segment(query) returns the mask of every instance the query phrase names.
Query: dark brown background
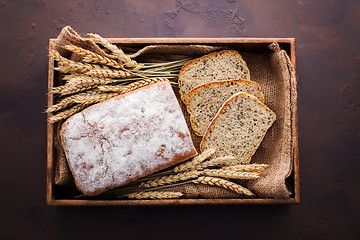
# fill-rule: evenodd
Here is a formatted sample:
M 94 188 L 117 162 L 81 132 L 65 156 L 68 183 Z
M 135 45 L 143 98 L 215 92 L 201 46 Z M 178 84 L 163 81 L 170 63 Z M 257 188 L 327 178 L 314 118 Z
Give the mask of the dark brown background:
M 87 239 L 91 238 L 142 239 L 298 239 L 360 239 L 359 221 L 360 217 L 360 23 L 360 1 L 309 0 L 255 1 L 249 0 L 207 1 L 183 0 L 153 1 L 80 1 L 0 0 L 0 150 L 1 154 L 0 171 L 0 239 Z M 301 201 L 300 205 L 280 206 L 208 206 L 154 207 L 50 207 L 45 205 L 46 177 L 46 115 L 42 113 L 46 107 L 47 73 L 47 53 L 48 39 L 56 37 L 64 25 L 70 25 L 80 33 L 94 32 L 106 37 L 296 37 L 298 90 L 299 96 L 299 125 Z

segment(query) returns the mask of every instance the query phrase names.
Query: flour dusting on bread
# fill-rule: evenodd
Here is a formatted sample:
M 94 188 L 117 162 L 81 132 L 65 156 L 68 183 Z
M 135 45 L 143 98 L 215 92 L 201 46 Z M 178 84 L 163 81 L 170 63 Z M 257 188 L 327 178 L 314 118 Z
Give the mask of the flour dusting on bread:
M 115 187 L 123 185 L 133 180 L 182 161 L 196 155 L 196 151 L 194 147 L 183 115 L 169 82 L 165 81 L 147 86 L 129 93 L 111 99 L 88 108 L 68 119 L 64 124 L 61 130 L 62 141 L 69 164 L 79 189 L 90 196 Z

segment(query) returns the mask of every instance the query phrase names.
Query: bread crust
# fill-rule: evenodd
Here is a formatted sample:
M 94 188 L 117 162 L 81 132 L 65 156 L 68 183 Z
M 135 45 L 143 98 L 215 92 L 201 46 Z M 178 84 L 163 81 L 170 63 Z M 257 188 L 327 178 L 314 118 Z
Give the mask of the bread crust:
M 192 89 L 189 93 L 187 98 L 188 102 L 191 96 L 195 92 L 200 88 L 204 86 L 207 86 L 217 84 L 224 84 L 229 83 L 227 84 L 233 85 L 237 83 L 238 82 L 242 82 L 248 84 L 246 85 L 250 85 L 252 84 L 256 85 L 259 90 L 260 93 L 261 91 L 261 86 L 257 83 L 255 81 L 244 79 L 233 79 L 231 80 L 215 81 L 207 83 L 202 84 Z M 259 99 L 262 102 L 264 102 L 264 95 L 262 94 L 261 93 L 262 97 L 263 98 Z
M 159 165 L 155 168 L 151 169 L 151 171 L 145 169 L 142 174 L 131 179 L 127 181 L 120 185 L 113 186 L 109 186 L 90 193 L 83 190 L 76 181 L 76 177 L 73 169 L 68 157 L 66 157 L 68 164 L 74 179 L 75 184 L 77 189 L 82 192 L 89 196 L 94 196 L 113 188 L 122 186 L 138 178 L 149 174 L 158 171 L 176 164 L 187 160 L 197 155 L 198 154 L 191 141 L 192 147 L 191 151 L 184 154 L 175 154 L 171 162 L 170 161 L 163 164 Z M 164 85 L 165 89 L 165 84 L 169 84 L 168 80 L 148 85 L 130 92 L 122 94 L 113 98 L 121 99 L 132 93 L 136 91 L 143 90 L 147 88 L 151 88 L 155 84 Z M 67 156 L 68 151 L 65 147 L 64 144 L 65 139 L 64 139 L 63 135 L 66 131 L 65 130 L 66 124 L 67 126 L 69 122 L 70 117 L 69 119 L 65 121 L 62 125 L 60 130 L 61 144 Z M 98 103 L 87 108 L 76 114 L 83 114 L 85 110 L 88 111 L 103 104 L 108 100 Z
M 183 74 L 184 76 L 184 72 L 191 67 L 191 65 L 195 64 L 198 62 L 204 60 L 202 59 L 210 58 L 214 56 L 222 55 L 227 53 L 231 53 L 238 56 L 242 59 L 242 56 L 237 51 L 233 50 L 224 50 L 216 52 L 215 52 L 202 56 L 191 61 L 182 66 L 178 76 L 179 81 L 179 85 L 181 85 Z M 179 90 L 180 96 L 182 100 L 186 105 L 187 103 L 187 97 L 185 93 L 182 90 L 181 86 L 180 86 Z M 248 68 L 246 68 L 246 72 L 250 80 L 250 72 Z
M 233 101 L 237 98 L 241 96 L 249 96 L 255 100 L 259 102 L 258 103 L 264 107 L 266 111 L 273 113 L 275 117 L 274 121 L 276 120 L 276 116 L 271 109 L 268 108 L 265 104 L 258 100 L 255 96 L 248 94 L 244 92 L 240 92 L 240 93 L 235 94 L 226 101 L 222 106 L 217 114 L 213 120 L 210 124 L 207 130 L 204 135 L 200 144 L 200 151 L 202 152 L 205 150 L 204 147 L 205 140 L 206 138 L 210 133 L 217 120 L 220 116 L 222 114 L 223 114 L 225 109 L 227 105 L 228 104 Z M 257 150 L 266 134 L 263 134 L 262 138 L 261 138 L 256 147 L 248 159 L 247 158 L 246 164 L 249 164 L 253 155 L 255 154 L 256 150 Z M 268 130 L 272 125 L 272 123 L 266 130 L 265 132 L 269 131 Z
M 221 50 L 223 51 L 213 52 L 208 54 L 195 59 L 183 65 L 179 73 L 179 78 L 181 77 L 184 71 L 186 71 L 189 66 L 198 62 L 204 59 L 205 58 L 207 58 L 218 55 L 221 55 L 225 53 L 232 53 L 241 57 L 242 57 L 237 51 L 233 50 Z

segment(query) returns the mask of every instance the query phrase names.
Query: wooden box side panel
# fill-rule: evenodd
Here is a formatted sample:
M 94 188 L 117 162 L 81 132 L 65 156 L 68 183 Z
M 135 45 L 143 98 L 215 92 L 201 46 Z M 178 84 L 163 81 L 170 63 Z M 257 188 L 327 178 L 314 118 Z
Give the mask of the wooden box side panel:
M 54 183 L 54 168 L 55 164 L 54 149 L 54 125 L 48 121 L 47 122 L 47 175 L 46 173 L 47 179 L 46 200 L 47 204 L 51 204 L 54 200 L 54 193 L 53 189 Z M 54 79 L 54 62 L 53 58 L 49 55 L 48 70 L 48 98 L 47 96 L 48 103 L 48 107 L 53 105 L 54 100 L 51 91 L 53 89 Z M 54 43 L 55 43 L 54 39 L 50 39 L 49 42 L 49 51 L 53 49 L 54 49 Z M 47 115 L 48 119 L 51 115 L 50 113 Z

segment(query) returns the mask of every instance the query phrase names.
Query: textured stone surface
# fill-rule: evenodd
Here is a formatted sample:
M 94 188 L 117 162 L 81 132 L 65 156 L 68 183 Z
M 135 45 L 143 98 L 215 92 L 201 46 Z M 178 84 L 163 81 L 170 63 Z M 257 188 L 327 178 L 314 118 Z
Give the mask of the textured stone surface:
M 207 0 L 203 1 L 188 0 L 156 1 L 106 1 L 102 0 L 74 1 L 35 0 L 31 1 L 0 0 L 0 64 L 1 68 L 0 89 L 0 145 L 1 150 L 0 175 L 1 226 L 0 239 L 83 239 L 91 237 L 104 239 L 115 236 L 125 239 L 155 239 L 171 237 L 175 239 L 205 238 L 211 239 L 244 237 L 273 239 L 359 239 L 360 199 L 360 70 L 360 2 L 356 0 L 340 1 L 287 0 L 271 1 L 230 0 L 226 1 Z M 299 99 L 299 129 L 301 188 L 301 204 L 292 206 L 227 206 L 96 208 L 57 208 L 45 206 L 46 164 L 46 116 L 43 112 L 46 107 L 48 38 L 56 37 L 64 25 L 70 25 L 80 33 L 94 32 L 107 37 L 296 37 L 297 68 Z M 96 225 L 97 231 L 88 230 Z

